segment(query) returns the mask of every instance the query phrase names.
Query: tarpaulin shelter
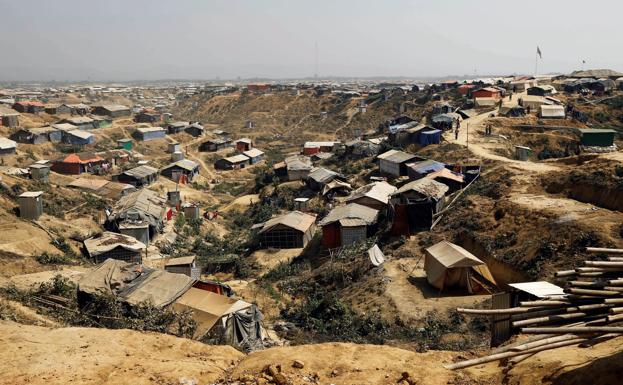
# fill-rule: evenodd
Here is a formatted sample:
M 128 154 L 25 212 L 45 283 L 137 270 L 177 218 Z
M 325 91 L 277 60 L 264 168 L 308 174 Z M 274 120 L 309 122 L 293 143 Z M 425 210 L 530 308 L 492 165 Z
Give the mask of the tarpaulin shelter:
M 82 308 L 96 296 L 111 295 L 131 307 L 146 303 L 150 303 L 158 308 L 170 307 L 176 311 L 191 310 L 193 319 L 197 322 L 197 329 L 193 337 L 197 339 L 229 344 L 241 350 L 249 351 L 262 348 L 266 334 L 261 324 L 263 317 L 255 305 L 218 293 L 231 293 L 229 286 L 207 281 L 199 281 L 183 274 L 177 274 L 112 259 L 108 259 L 96 269 L 82 278 L 78 283 L 78 301 Z
M 442 241 L 426 249 L 425 262 L 424 268 L 426 273 L 428 282 L 433 286 L 441 290 L 451 287 L 455 287 L 466 288 L 469 293 L 473 293 L 473 286 L 472 277 L 474 273 L 495 286 L 496 282 L 486 264 L 475 256 L 463 248 L 447 241 Z
M 426 146 L 430 144 L 439 144 L 441 140 L 441 135 L 442 131 L 437 129 L 429 131 L 424 131 L 420 132 L 418 137 L 418 141 L 422 146 Z

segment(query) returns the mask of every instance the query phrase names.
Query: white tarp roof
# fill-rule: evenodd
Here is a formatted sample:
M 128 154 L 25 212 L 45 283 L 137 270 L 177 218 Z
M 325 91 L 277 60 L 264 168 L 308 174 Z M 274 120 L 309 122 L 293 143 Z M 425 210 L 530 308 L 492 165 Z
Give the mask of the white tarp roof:
M 536 282 L 512 283 L 508 285 L 519 290 L 523 291 L 539 298 L 555 297 L 566 296 L 562 288 L 558 286 L 545 281 L 538 281 Z

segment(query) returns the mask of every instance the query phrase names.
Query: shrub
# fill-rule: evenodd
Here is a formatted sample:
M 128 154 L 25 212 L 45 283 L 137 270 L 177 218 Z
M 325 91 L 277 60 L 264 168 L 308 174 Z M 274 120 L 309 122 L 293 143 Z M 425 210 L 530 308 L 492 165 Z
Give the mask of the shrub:
M 36 261 L 41 264 L 47 265 L 52 264 L 67 264 L 71 262 L 71 259 L 66 255 L 53 254 L 49 254 L 45 252 L 40 255 L 36 256 Z

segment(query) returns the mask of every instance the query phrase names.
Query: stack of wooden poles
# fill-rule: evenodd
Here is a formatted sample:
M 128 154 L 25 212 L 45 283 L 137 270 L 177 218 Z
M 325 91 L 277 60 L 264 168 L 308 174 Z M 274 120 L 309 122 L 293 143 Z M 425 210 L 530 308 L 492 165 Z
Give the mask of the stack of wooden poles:
M 623 334 L 623 249 L 587 248 L 587 253 L 607 255 L 607 260 L 586 260 L 584 266 L 571 270 L 561 271 L 554 273 L 558 280 L 567 281 L 564 288 L 565 296 L 546 298 L 533 301 L 520 302 L 520 306 L 506 309 L 457 309 L 460 313 L 476 315 L 509 315 L 513 328 L 520 328 L 522 334 L 532 334 L 532 338 L 494 350 L 491 354 L 480 358 L 444 365 L 447 369 L 455 370 L 504 359 L 510 363 L 515 364 L 541 351 L 572 345 L 588 347 Z

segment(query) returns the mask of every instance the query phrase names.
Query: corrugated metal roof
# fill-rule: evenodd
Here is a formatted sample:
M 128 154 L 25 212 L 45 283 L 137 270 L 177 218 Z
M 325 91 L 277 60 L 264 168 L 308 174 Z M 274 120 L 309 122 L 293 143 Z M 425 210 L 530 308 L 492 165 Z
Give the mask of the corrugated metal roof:
M 313 167 L 313 165 L 310 158 L 306 156 L 300 155 L 296 155 L 287 157 L 284 161 L 288 170 L 311 170 Z
M 264 155 L 264 152 L 258 149 L 254 148 L 247 151 L 244 151 L 242 154 L 250 158 L 256 157 Z
M 339 175 L 339 174 L 331 170 L 325 168 L 319 167 L 314 169 L 313 169 L 308 176 L 308 178 L 312 179 L 317 182 L 320 183 L 326 183 L 332 180 L 337 176 Z
M 198 163 L 188 159 L 183 159 L 178 161 L 177 161 L 168 165 L 163 169 L 167 169 L 172 167 L 177 166 L 186 170 L 191 171 L 192 171 L 199 166 Z
M 147 165 L 142 165 L 131 169 L 127 170 L 122 174 L 125 174 L 129 176 L 137 178 L 141 178 L 158 173 L 158 169 L 155 168 Z
M 322 226 L 346 219 L 361 219 L 368 225 L 376 222 L 379 211 L 356 203 L 350 203 L 346 205 L 336 207 L 328 213 L 329 214 L 318 223 Z
M 71 131 L 67 131 L 66 134 L 81 138 L 82 139 L 90 139 L 91 137 L 95 137 L 95 135 L 85 131 L 77 130 L 73 130 Z
M 165 131 L 164 128 L 160 127 L 140 127 L 142 128 L 137 128 L 137 131 L 144 134 L 145 133 L 156 132 Z
M 0 149 L 8 149 L 15 148 L 17 147 L 17 143 L 14 141 L 7 138 L 0 137 Z
M 449 188 L 448 186 L 444 184 L 431 179 L 424 178 L 414 181 L 410 182 L 399 188 L 393 195 L 398 195 L 410 191 L 414 191 L 419 193 L 425 196 L 440 199 L 448 192 Z
M 397 150 L 390 150 L 382 154 L 378 155 L 378 159 L 382 159 L 394 163 L 401 163 L 406 162 L 416 157 L 417 156 Z
M 222 159 L 230 163 L 239 163 L 247 161 L 249 161 L 249 157 L 245 155 L 241 154 L 237 154 L 239 155 L 236 155 Z

